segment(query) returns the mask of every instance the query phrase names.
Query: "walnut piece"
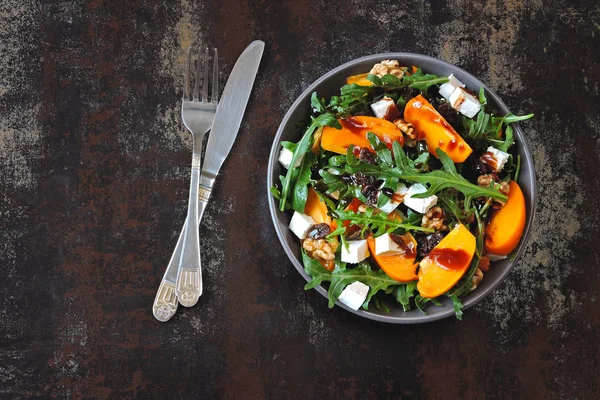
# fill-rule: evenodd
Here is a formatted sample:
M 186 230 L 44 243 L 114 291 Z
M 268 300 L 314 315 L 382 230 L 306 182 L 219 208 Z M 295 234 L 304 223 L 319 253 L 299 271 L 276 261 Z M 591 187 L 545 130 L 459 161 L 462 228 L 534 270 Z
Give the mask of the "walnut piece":
M 370 70 L 370 74 L 373 74 L 379 77 L 381 77 L 387 74 L 391 74 L 394 75 L 400 79 L 402 79 L 404 75 L 404 68 L 400 67 L 398 60 L 384 60 L 379 63 L 374 65 L 372 69 Z
M 486 187 L 492 185 L 490 184 L 494 183 L 498 182 L 498 178 L 496 174 L 483 174 L 478 177 L 477 181 L 477 185 Z
M 422 222 L 421 226 L 424 227 L 433 229 L 436 231 L 442 231 L 447 229 L 447 227 L 444 223 L 445 214 L 442 208 L 438 206 L 434 206 L 425 213 L 422 218 Z
M 413 140 L 417 138 L 417 133 L 414 127 L 411 123 L 407 123 L 404 119 L 400 118 L 397 119 L 392 122 L 408 137 L 408 138 Z
M 491 186 L 498 191 L 503 194 L 508 196 L 510 192 L 510 187 L 509 183 L 503 181 L 501 182 L 496 174 L 493 173 L 489 174 L 484 174 L 479 176 L 476 183 L 480 186 L 487 187 Z M 494 200 L 493 205 L 493 209 L 499 209 L 506 203 L 500 200 Z
M 481 269 L 479 268 L 478 267 L 472 278 L 472 286 L 470 290 L 472 291 L 472 290 L 476 289 L 481 282 L 483 278 L 483 273 Z
M 324 239 L 314 239 L 308 238 L 303 241 L 303 247 L 307 252 L 310 257 L 317 259 L 321 259 L 327 261 L 331 261 L 335 259 L 335 252 L 338 246 L 336 241 L 328 242 Z
M 509 183 L 503 181 L 502 183 L 501 181 L 499 188 L 498 188 L 501 193 L 508 196 L 510 192 L 510 187 Z

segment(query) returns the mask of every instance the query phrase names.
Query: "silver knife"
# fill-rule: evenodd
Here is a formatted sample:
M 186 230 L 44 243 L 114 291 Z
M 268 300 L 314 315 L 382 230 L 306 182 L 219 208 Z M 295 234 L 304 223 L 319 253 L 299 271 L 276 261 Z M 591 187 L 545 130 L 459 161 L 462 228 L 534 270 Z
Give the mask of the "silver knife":
M 252 42 L 242 53 L 234 66 L 226 84 L 216 111 L 215 117 L 208 141 L 201 174 L 201 180 L 199 186 L 199 207 L 198 211 L 199 223 L 202 217 L 209 199 L 215 179 L 235 140 L 248 102 L 264 49 L 264 42 L 258 40 Z M 175 314 L 178 304 L 175 289 L 183 241 L 184 225 L 176 246 L 164 275 L 153 304 L 153 313 L 156 319 L 162 322 L 166 322 Z

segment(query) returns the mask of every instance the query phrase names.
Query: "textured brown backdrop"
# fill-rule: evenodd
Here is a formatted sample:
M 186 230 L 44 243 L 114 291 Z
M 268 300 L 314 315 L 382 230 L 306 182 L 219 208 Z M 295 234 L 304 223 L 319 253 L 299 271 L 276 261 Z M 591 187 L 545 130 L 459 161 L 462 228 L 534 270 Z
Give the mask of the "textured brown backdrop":
M 231 0 L 41 1 L 2 0 L 0 10 L 0 398 L 217 398 L 232 399 L 561 398 L 600 399 L 600 271 L 598 238 L 600 161 L 599 68 L 600 5 L 592 1 L 531 0 L 527 1 L 408 0 L 404 1 Z M 535 112 L 536 118 L 524 126 L 536 162 L 539 196 L 535 226 L 527 251 L 505 283 L 458 322 L 450 319 L 420 326 L 391 326 L 360 319 L 340 309 L 329 310 L 319 293 L 302 291 L 304 283 L 279 246 L 266 208 L 266 175 L 268 152 L 280 120 L 295 97 L 316 78 L 337 65 L 363 55 L 387 51 L 409 51 L 435 56 L 465 68 L 495 89 L 514 112 Z M 180 311 L 170 323 L 160 324 L 151 316 L 150 306 L 186 212 L 191 139 L 181 126 L 178 105 L 185 48 L 191 44 L 217 46 L 221 53 L 222 83 L 244 47 L 253 39 L 263 39 L 267 45 L 260 72 L 235 146 L 223 169 L 201 227 L 206 291 L 197 307 Z

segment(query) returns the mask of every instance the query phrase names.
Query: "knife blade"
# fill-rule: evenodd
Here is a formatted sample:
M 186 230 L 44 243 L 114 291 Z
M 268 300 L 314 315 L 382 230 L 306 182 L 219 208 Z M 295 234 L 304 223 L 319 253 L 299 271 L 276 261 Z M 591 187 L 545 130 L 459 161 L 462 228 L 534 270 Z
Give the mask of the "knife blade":
M 205 153 L 199 190 L 199 196 L 198 223 L 201 220 L 209 198 L 214 181 L 237 136 L 255 79 L 265 46 L 264 42 L 258 40 L 252 42 L 244 51 L 237 60 L 227 81 L 218 106 Z M 164 275 L 153 305 L 153 314 L 158 321 L 166 322 L 175 314 L 178 304 L 175 294 L 175 286 L 183 242 L 184 225 L 176 246 Z
M 231 73 L 223 92 L 222 99 L 218 106 L 208 141 L 202 169 L 202 178 L 200 186 L 210 189 L 225 159 L 228 155 L 236 138 L 250 95 L 264 49 L 264 42 L 258 40 L 251 43 L 239 57 Z M 202 201 L 202 194 L 199 195 Z

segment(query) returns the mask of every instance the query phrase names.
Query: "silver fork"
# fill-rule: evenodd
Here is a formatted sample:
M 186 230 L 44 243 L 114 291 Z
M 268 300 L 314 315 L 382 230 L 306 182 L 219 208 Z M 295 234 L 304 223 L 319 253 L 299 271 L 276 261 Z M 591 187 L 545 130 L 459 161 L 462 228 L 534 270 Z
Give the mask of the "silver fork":
M 187 218 L 180 235 L 175 250 L 168 265 L 155 297 L 152 312 L 159 321 L 168 321 L 177 312 L 178 298 L 182 305 L 190 307 L 197 303 L 202 291 L 202 279 L 200 269 L 200 247 L 198 231 L 198 186 L 200 178 L 202 143 L 205 134 L 212 126 L 219 99 L 219 65 L 217 49 L 214 49 L 213 74 L 210 103 L 208 99 L 208 48 L 206 48 L 204 63 L 204 77 L 202 87 L 202 96 L 200 100 L 200 51 L 198 56 L 193 96 L 190 101 L 191 72 L 192 60 L 192 47 L 188 51 L 183 90 L 183 97 L 181 107 L 181 115 L 185 126 L 192 134 L 193 139 L 192 170 Z M 181 242 L 185 243 L 185 251 L 181 252 Z M 187 223 L 188 220 L 196 222 Z M 185 268 L 182 272 L 182 264 Z
M 200 181 L 202 144 L 204 135 L 212 126 L 218 102 L 218 63 L 217 50 L 215 49 L 210 103 L 208 97 L 209 71 L 208 64 L 209 52 L 207 47 L 205 52 L 204 69 L 204 75 L 201 100 L 199 96 L 200 72 L 200 61 L 197 62 L 193 98 L 189 101 L 190 87 L 191 49 L 188 54 L 183 98 L 182 103 L 182 120 L 187 129 L 193 134 L 193 145 L 192 166 L 187 218 L 184 226 L 182 252 L 180 258 L 175 292 L 181 304 L 186 307 L 190 307 L 196 304 L 202 292 L 201 265 L 199 239 L 198 208 L 198 190 Z
M 198 227 L 198 188 L 200 176 L 202 143 L 204 135 L 212 126 L 218 102 L 218 55 L 216 47 L 214 51 L 213 74 L 210 103 L 208 99 L 208 83 L 209 77 L 208 66 L 209 52 L 207 47 L 205 53 L 203 86 L 201 100 L 199 96 L 200 72 L 200 51 L 197 61 L 193 96 L 190 101 L 192 53 L 191 46 L 188 50 L 184 82 L 184 91 L 182 101 L 182 118 L 185 126 L 192 133 L 193 141 L 192 167 L 188 211 L 187 217 L 176 247 L 162 280 L 153 305 L 153 314 L 160 321 L 167 321 L 175 314 L 178 304 L 178 297 L 180 303 L 187 307 L 194 306 L 202 292 L 201 269 Z M 185 246 L 184 251 L 180 251 L 182 241 Z

